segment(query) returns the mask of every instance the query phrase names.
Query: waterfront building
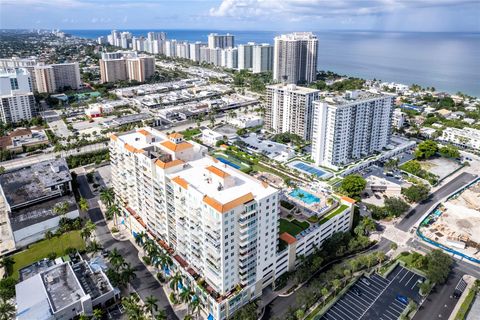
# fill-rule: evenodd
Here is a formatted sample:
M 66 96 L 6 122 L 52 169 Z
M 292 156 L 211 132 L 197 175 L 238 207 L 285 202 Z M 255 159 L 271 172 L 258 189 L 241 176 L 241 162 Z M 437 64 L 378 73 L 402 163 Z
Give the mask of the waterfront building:
M 237 48 L 229 48 L 225 49 L 221 49 L 221 66 L 224 67 L 231 69 L 235 69 L 237 68 L 238 52 Z
M 194 43 L 190 43 L 189 46 L 190 59 L 198 62 L 200 61 L 200 49 L 202 45 L 202 43 L 200 42 L 196 42 Z
M 394 95 L 380 94 L 364 91 L 348 91 L 342 96 L 329 97 L 314 102 L 312 144 L 312 157 L 317 165 L 338 169 L 352 162 L 382 151 L 390 143 L 393 110 L 395 99 Z
M 115 52 L 108 52 L 102 53 L 102 59 L 99 59 L 101 79 L 102 83 L 109 82 L 113 82 L 121 80 L 135 80 L 140 82 L 144 82 L 154 74 L 155 68 L 155 58 L 147 55 L 139 55 L 134 51 L 119 51 Z
M 260 73 L 265 72 L 272 71 L 273 65 L 273 46 L 269 44 L 262 44 L 258 45 L 254 45 L 252 51 L 252 73 Z
M 316 80 L 318 45 L 318 39 L 312 32 L 296 32 L 294 33 L 281 35 L 274 38 L 273 79 L 278 82 L 283 82 L 296 84 L 303 83 L 309 83 Z
M 221 49 L 225 48 L 234 47 L 234 36 L 230 34 L 220 35 L 216 33 L 212 33 L 208 35 L 208 47 L 211 49 L 221 48 Z
M 306 140 L 311 140 L 312 136 L 313 122 L 313 102 L 319 98 L 319 90 L 298 86 L 294 84 L 276 84 L 267 86 L 267 101 L 265 117 L 266 127 L 276 133 L 290 132 L 298 135 Z
M 250 42 L 246 44 L 244 44 L 238 45 L 238 68 L 239 70 L 243 70 L 245 69 L 249 70 L 252 68 L 253 58 L 253 48 L 255 44 L 256 43 Z

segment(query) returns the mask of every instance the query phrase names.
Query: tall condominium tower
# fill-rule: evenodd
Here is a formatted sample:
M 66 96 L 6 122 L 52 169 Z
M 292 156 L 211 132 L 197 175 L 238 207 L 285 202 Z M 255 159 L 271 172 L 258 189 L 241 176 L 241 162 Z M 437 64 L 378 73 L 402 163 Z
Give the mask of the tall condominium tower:
M 259 73 L 264 72 L 271 71 L 273 67 L 273 46 L 269 44 L 262 44 L 253 46 L 252 55 L 252 73 Z
M 200 42 L 196 42 L 194 43 L 190 43 L 189 46 L 190 58 L 191 60 L 199 62 L 200 60 L 200 49 L 202 45 L 202 43 Z
M 266 127 L 277 133 L 288 132 L 296 134 L 306 140 L 311 140 L 313 124 L 313 102 L 318 99 L 319 94 L 319 90 L 303 87 L 296 86 L 295 84 L 277 84 L 267 86 L 267 104 L 265 118 Z
M 135 80 L 141 82 L 143 82 L 149 78 L 154 74 L 155 61 L 153 57 L 146 55 L 139 55 L 134 51 L 119 51 L 115 52 L 102 53 L 102 59 L 99 59 L 101 80 L 103 83 L 108 82 L 113 82 L 121 80 Z
M 316 78 L 318 41 L 316 36 L 310 32 L 305 32 L 301 33 L 295 33 L 287 34 L 275 37 L 273 71 L 273 80 L 280 82 L 292 83 L 296 84 L 313 82 Z
M 336 169 L 356 160 L 382 150 L 390 142 L 392 118 L 394 106 L 394 96 L 361 91 L 353 91 L 341 96 L 314 101 L 314 114 L 312 144 L 312 156 L 316 164 Z
M 250 41 L 250 43 L 238 45 L 238 69 L 240 70 L 247 69 L 251 69 L 253 60 L 252 61 L 254 43 Z
M 212 33 L 208 35 L 208 45 L 209 49 L 234 47 L 234 36 L 230 34 L 220 35 L 216 33 Z
M 16 69 L 11 69 L 3 71 L 0 71 L 0 121 L 4 123 L 16 123 L 22 120 L 28 120 L 36 115 L 35 100 L 32 91 L 32 84 L 30 74 L 27 69 L 21 68 Z
M 144 128 L 137 131 L 111 137 L 110 150 L 112 169 L 112 184 L 117 198 L 124 206 L 124 219 L 134 235 L 144 231 L 172 255 L 174 272 L 178 271 L 184 276 L 183 285 L 198 290 L 201 285 L 207 290 L 196 295 L 214 319 L 225 319 L 250 299 L 260 296 L 263 289 L 274 281 L 278 235 L 279 191 L 252 177 L 209 156 L 206 147 L 196 143 L 184 140 L 181 134 L 176 133 L 166 136 L 151 128 Z M 198 285 L 197 278 L 202 278 L 204 282 Z

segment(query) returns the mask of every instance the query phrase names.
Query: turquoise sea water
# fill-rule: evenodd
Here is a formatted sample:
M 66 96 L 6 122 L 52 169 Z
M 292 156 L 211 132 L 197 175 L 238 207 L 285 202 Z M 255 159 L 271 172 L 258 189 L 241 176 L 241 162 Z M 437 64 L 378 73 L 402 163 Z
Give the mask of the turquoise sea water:
M 480 33 L 432 33 L 398 32 L 322 31 L 316 33 L 319 39 L 318 70 L 328 70 L 347 75 L 371 79 L 375 78 L 387 81 L 393 81 L 408 84 L 416 83 L 425 86 L 433 86 L 439 91 L 446 91 L 452 93 L 459 91 L 480 97 Z M 166 31 L 168 38 L 180 40 L 206 42 L 208 34 L 212 32 L 224 33 L 229 32 L 235 35 L 235 42 L 239 44 L 251 41 L 262 43 L 273 43 L 273 37 L 283 32 L 259 31 L 229 31 L 207 30 L 128 30 L 137 36 L 146 35 L 148 31 Z M 79 37 L 92 38 L 109 34 L 111 30 L 65 30 L 66 32 Z

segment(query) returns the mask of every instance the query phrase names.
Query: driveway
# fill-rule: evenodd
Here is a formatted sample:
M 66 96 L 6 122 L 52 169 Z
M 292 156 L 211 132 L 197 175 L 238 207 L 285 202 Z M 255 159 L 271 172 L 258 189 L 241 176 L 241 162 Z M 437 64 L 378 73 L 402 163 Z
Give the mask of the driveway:
M 96 239 L 104 248 L 111 251 L 115 248 L 119 251 L 124 258 L 126 262 L 130 263 L 133 268 L 135 268 L 137 277 L 130 283 L 142 299 L 142 300 L 151 295 L 155 296 L 158 300 L 158 306 L 166 310 L 168 318 L 174 320 L 178 319 L 169 303 L 168 299 L 159 283 L 143 264 L 138 257 L 138 251 L 134 245 L 129 241 L 118 241 L 113 238 L 107 226 L 101 211 L 98 205 L 98 197 L 94 196 L 89 187 L 85 175 L 79 175 L 77 178 L 80 194 L 89 201 L 90 207 L 88 214 L 91 220 L 96 223 L 97 227 L 96 232 Z
M 442 199 L 446 197 L 461 187 L 466 185 L 473 180 L 476 176 L 472 174 L 464 172 L 441 188 L 432 194 L 430 196 L 427 200 L 419 204 L 407 213 L 407 215 L 395 226 L 399 229 L 406 232 L 436 203 Z

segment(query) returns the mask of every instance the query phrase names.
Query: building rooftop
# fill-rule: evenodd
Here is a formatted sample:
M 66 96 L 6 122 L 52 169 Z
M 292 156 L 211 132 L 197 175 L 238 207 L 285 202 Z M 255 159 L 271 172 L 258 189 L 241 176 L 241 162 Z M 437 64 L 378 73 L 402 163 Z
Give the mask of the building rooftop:
M 59 190 L 52 190 L 52 187 L 68 182 L 72 180 L 68 166 L 64 158 L 48 160 L 32 164 L 32 165 L 6 172 L 0 175 L 0 184 L 8 204 L 12 210 L 18 207 L 21 207 L 42 198 L 47 199 L 51 197 L 55 197 L 59 195 Z
M 79 283 L 71 267 L 68 263 L 64 263 L 48 270 L 40 274 L 44 286 L 49 300 L 54 312 L 56 312 L 79 300 L 86 295 Z
M 298 86 L 294 84 L 289 84 L 277 83 L 279 84 L 268 85 L 267 88 L 278 89 L 282 89 L 289 92 L 292 92 L 300 94 L 307 94 L 311 93 L 320 92 L 320 90 L 315 89 L 307 87 L 299 86 Z
M 9 213 L 10 223 L 12 230 L 15 231 L 25 228 L 38 223 L 52 218 L 59 215 L 52 210 L 57 204 L 66 202 L 68 205 L 68 209 L 67 213 L 72 211 L 77 210 L 77 207 L 75 199 L 72 195 L 66 195 L 61 197 L 56 197 L 49 200 L 40 202 L 29 206 L 18 209 L 13 210 Z
M 105 277 L 102 272 L 98 271 L 94 272 L 88 265 L 86 261 L 83 261 L 79 263 L 72 266 L 73 270 L 82 288 L 85 293 L 90 295 L 91 299 L 93 300 L 110 291 L 113 289 Z
M 388 95 L 362 90 L 356 90 L 354 91 L 346 91 L 344 94 L 326 97 L 325 99 L 320 101 L 326 102 L 332 105 L 340 106 L 345 105 L 349 105 L 353 103 L 358 103 L 362 101 L 366 101 L 379 98 L 385 97 Z

